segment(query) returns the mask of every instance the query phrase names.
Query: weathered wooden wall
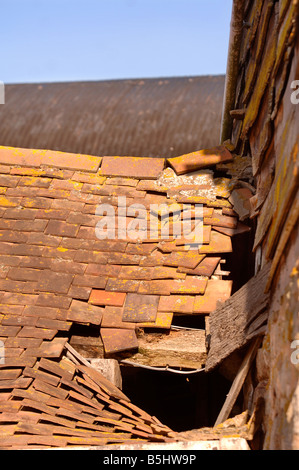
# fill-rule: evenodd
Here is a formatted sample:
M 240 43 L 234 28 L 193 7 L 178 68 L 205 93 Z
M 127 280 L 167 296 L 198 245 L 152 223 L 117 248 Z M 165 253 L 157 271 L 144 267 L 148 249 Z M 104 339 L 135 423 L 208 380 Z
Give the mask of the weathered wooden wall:
M 235 106 L 232 115 L 231 141 L 236 153 L 242 157 L 251 157 L 256 193 L 250 200 L 250 216 L 256 228 L 254 247 L 257 273 L 269 260 L 271 265 L 267 286 L 270 296 L 270 307 L 268 329 L 257 357 L 257 368 L 251 383 L 247 383 L 247 403 L 254 403 L 260 395 L 265 399 L 264 436 L 263 445 L 265 449 L 299 449 L 299 432 L 298 428 L 299 410 L 298 388 L 299 380 L 299 365 L 291 362 L 291 343 L 299 337 L 298 288 L 299 251 L 298 232 L 299 196 L 298 192 L 299 172 L 299 105 L 293 82 L 299 79 L 299 61 L 298 0 L 245 0 L 244 23 L 239 59 Z

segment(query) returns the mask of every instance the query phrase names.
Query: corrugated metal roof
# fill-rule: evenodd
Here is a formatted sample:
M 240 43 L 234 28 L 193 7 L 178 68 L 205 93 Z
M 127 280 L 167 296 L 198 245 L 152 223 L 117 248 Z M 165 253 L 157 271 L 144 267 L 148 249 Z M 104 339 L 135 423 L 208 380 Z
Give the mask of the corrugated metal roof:
M 0 145 L 28 148 L 39 148 L 94 155 L 127 155 L 171 157 L 216 145 L 219 141 L 225 76 L 205 76 L 203 77 L 192 77 L 84 82 L 6 85 L 6 104 L 0 107 Z

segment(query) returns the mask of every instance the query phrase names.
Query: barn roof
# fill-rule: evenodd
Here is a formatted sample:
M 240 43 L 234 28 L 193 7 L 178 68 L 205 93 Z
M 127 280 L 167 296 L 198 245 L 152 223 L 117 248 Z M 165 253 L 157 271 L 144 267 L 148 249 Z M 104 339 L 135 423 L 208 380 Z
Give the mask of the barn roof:
M 175 315 L 206 315 L 215 309 L 218 301 L 225 301 L 231 295 L 232 281 L 222 277 L 221 262 L 232 250 L 231 236 L 248 230 L 234 211 L 234 202 L 244 196 L 234 180 L 216 172 L 216 164 L 229 165 L 233 155 L 223 146 L 174 158 L 98 157 L 41 150 L 0 147 L 1 218 L 0 223 L 0 338 L 4 346 L 5 357 L 0 367 L 1 448 L 30 446 L 63 447 L 70 445 L 101 445 L 138 440 L 150 442 L 176 440 L 176 434 L 135 405 L 76 352 L 70 344 L 73 325 L 94 325 L 106 355 L 126 351 L 134 353 L 138 347 L 137 329 L 151 327 L 169 331 Z M 194 223 L 196 203 L 202 206 L 203 228 L 200 239 L 188 239 L 187 233 L 177 237 L 176 226 L 181 223 L 176 217 L 177 212 L 187 205 L 189 220 Z M 96 230 L 101 219 L 98 208 L 105 203 L 117 211 L 116 227 L 121 229 L 115 238 L 99 239 Z M 145 208 L 147 225 L 133 240 L 128 229 L 133 217 L 122 217 L 123 202 L 130 206 L 137 203 Z M 155 212 L 159 204 L 175 204 L 176 209 L 169 219 L 169 237 L 161 237 L 165 227 L 163 215 Z M 155 221 L 157 229 L 156 238 L 152 239 L 151 228 Z
M 225 76 L 204 76 L 200 77 L 190 77 L 151 79 L 29 84 L 5 85 L 5 106 L 0 107 L 0 117 L 1 121 L 0 136 L 1 145 L 25 148 L 43 148 L 60 151 L 93 155 L 130 155 L 162 157 L 170 157 L 210 147 L 219 141 L 221 116 Z

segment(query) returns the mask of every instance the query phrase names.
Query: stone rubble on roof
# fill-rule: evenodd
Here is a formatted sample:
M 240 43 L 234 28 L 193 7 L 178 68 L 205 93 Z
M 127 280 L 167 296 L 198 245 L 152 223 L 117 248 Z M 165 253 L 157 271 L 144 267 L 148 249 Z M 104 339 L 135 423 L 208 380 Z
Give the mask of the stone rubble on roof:
M 68 349 L 72 324 L 94 325 L 99 328 L 106 354 L 138 350 L 137 327 L 149 327 L 168 331 L 175 315 L 207 315 L 231 295 L 233 281 L 222 278 L 222 261 L 232 250 L 231 237 L 249 229 L 238 221 L 231 197 L 234 187 L 233 179 L 214 177 L 214 165 L 232 160 L 232 155 L 222 146 L 173 159 L 122 157 L 94 157 L 56 152 L 0 147 L 0 340 L 4 343 L 5 361 L 0 366 L 0 418 L 1 448 L 20 448 L 28 446 L 62 447 L 72 445 L 103 445 L 138 440 L 166 442 L 175 439 L 175 433 L 135 406 L 97 371 L 70 356 Z M 95 234 L 100 217 L 95 213 L 99 204 L 110 204 L 120 215 L 125 196 L 127 206 L 138 203 L 146 207 L 148 225 L 139 238 L 99 240 Z M 149 209 L 155 204 L 176 204 L 179 210 L 189 203 L 186 216 L 194 226 L 195 204 L 203 204 L 203 244 L 186 238 L 186 234 L 177 239 L 176 230 L 181 223 L 175 211 L 168 222 L 169 237 L 161 240 L 161 234 L 165 228 L 163 217 Z M 121 224 L 123 236 L 129 224 L 138 219 L 131 216 L 126 219 L 119 216 L 116 225 Z M 156 239 L 151 238 L 150 228 L 153 221 L 158 233 Z

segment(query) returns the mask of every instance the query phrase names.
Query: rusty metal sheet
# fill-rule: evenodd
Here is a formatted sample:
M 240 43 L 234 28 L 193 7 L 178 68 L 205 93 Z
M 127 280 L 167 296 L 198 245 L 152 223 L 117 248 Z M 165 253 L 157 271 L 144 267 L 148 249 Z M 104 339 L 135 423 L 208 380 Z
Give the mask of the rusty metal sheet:
M 109 354 L 138 348 L 138 342 L 136 334 L 134 330 L 130 329 L 103 328 L 101 328 L 101 336 L 104 346 L 105 352 Z
M 158 306 L 159 302 L 159 295 L 143 295 L 139 294 L 129 293 L 127 296 L 125 303 L 123 317 L 123 322 L 128 322 L 126 321 L 140 323 L 147 322 L 155 322 L 157 315 Z

